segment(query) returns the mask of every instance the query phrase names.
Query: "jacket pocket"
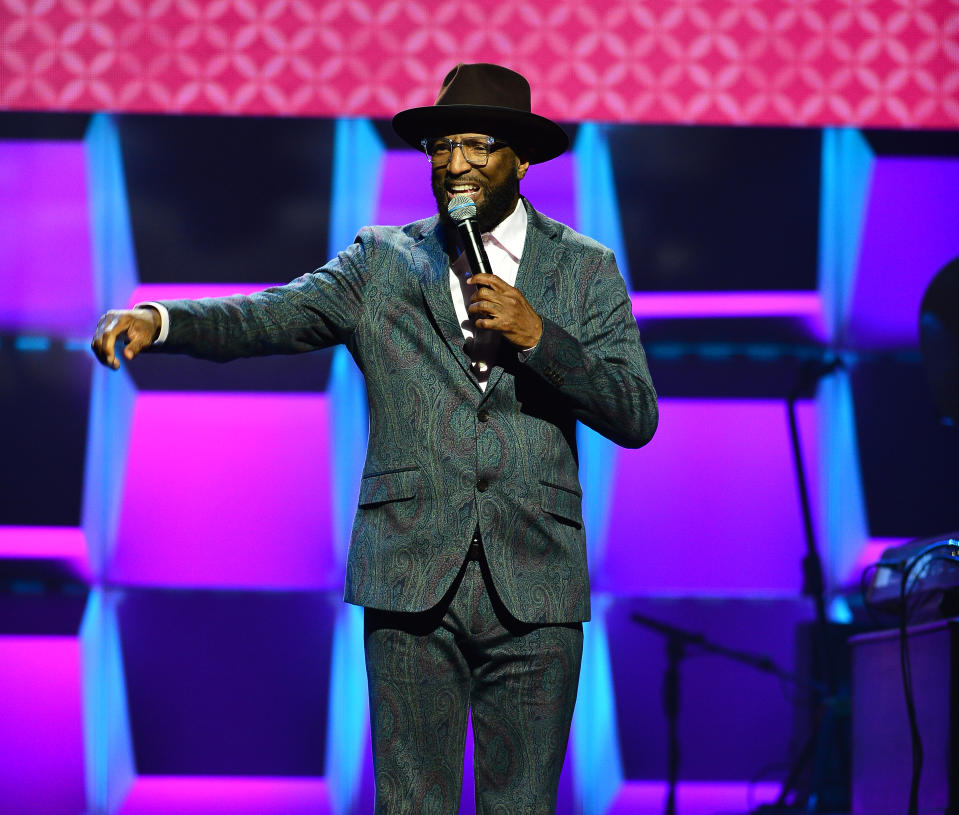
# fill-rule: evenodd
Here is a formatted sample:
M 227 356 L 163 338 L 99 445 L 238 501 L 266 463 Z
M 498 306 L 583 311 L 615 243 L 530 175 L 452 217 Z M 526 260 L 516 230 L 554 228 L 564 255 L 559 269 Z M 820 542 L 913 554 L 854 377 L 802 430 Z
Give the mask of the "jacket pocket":
M 561 521 L 578 528 L 582 527 L 581 492 L 576 490 L 540 480 L 540 496 L 541 506 L 543 510 Z
M 385 503 L 412 499 L 416 496 L 421 476 L 419 467 L 409 466 L 386 471 L 371 473 L 363 476 L 361 481 L 358 502 L 360 507 L 367 507 Z

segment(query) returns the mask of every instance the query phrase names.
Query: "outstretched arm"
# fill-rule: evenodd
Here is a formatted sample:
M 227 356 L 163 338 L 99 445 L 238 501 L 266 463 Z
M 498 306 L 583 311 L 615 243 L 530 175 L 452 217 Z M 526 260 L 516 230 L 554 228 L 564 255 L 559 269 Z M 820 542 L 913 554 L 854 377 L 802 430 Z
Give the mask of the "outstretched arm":
M 360 231 L 356 242 L 322 267 L 287 284 L 244 296 L 168 301 L 157 305 L 169 311 L 169 333 L 161 345 L 164 351 L 220 361 L 258 355 L 299 353 L 343 342 L 350 336 L 363 309 L 363 289 L 369 269 L 369 256 L 376 251 L 374 233 L 368 228 Z M 109 311 L 100 318 L 91 346 L 98 360 L 112 369 L 118 369 L 122 358 L 130 361 L 157 339 L 161 324 L 160 312 L 150 306 Z M 121 355 L 118 347 L 126 342 Z

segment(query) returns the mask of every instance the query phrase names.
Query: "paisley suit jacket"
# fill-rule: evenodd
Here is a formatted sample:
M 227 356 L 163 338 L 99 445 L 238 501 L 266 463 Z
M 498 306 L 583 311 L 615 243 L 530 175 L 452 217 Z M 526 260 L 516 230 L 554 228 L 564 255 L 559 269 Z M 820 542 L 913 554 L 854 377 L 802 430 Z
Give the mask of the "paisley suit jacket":
M 350 247 L 319 269 L 286 285 L 247 296 L 167 302 L 172 326 L 163 350 L 223 361 L 243 356 L 303 352 L 343 342 L 364 374 L 370 411 L 370 437 L 348 557 L 345 598 L 348 602 L 395 611 L 420 611 L 441 600 L 461 567 L 474 528 L 479 525 L 492 578 L 505 607 L 517 618 L 530 623 L 571 622 L 589 619 L 589 591 L 575 433 L 577 419 L 623 446 L 638 447 L 650 440 L 658 420 L 656 400 L 626 287 L 609 249 L 538 213 L 528 203 L 528 235 L 515 284 L 543 319 L 543 336 L 534 351 L 520 354 L 505 340 L 484 392 L 473 377 L 451 298 L 444 230 L 437 217 L 403 226 L 364 228 Z

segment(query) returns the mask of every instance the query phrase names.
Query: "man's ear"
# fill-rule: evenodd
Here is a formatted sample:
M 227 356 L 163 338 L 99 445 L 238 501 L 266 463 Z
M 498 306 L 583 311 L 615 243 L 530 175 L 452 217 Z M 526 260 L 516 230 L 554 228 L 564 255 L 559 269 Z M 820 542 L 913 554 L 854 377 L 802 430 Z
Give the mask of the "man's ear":
M 517 155 L 517 177 L 521 180 L 523 179 L 529 167 L 529 159 L 521 155 Z

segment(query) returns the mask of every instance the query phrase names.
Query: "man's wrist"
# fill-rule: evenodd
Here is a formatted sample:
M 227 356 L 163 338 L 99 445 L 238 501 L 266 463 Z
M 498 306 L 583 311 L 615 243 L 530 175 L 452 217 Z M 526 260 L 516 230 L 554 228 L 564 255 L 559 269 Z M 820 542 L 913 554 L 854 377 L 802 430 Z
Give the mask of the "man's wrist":
M 517 357 L 519 361 L 523 363 L 527 362 L 540 345 L 539 341 L 536 344 L 528 348 L 519 349 L 517 352 Z
M 167 309 L 162 303 L 150 301 L 135 304 L 135 308 L 146 309 L 150 309 L 156 313 L 157 317 L 154 321 L 156 325 L 156 330 L 151 344 L 154 346 L 162 345 L 168 337 L 170 324 L 169 313 Z
M 539 320 L 539 331 L 534 341 L 527 347 L 520 348 L 521 359 L 527 358 L 538 346 L 543 336 L 544 326 L 542 318 L 537 316 Z

